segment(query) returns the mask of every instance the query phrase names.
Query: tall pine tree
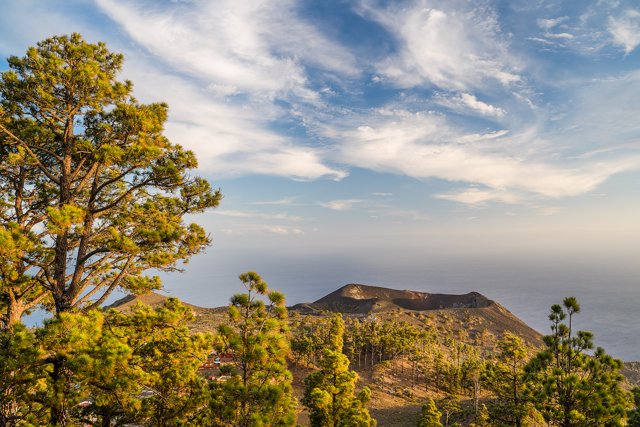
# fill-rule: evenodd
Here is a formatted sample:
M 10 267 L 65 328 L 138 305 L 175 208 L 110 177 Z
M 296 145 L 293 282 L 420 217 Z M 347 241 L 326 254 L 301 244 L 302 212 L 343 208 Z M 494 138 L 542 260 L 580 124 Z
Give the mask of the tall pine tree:
M 529 412 L 530 406 L 525 393 L 525 367 L 529 359 L 526 347 L 521 338 L 510 333 L 506 333 L 502 339 L 497 343 L 497 351 L 495 363 L 489 365 L 486 374 L 489 387 L 496 397 L 490 406 L 492 417 L 498 425 L 507 426 L 522 427 L 525 418 Z
M 287 367 L 286 358 L 290 350 L 288 336 L 287 311 L 283 294 L 269 289 L 267 284 L 256 272 L 247 272 L 239 276 L 247 292 L 233 296 L 229 310 L 229 324 L 219 326 L 219 335 L 222 341 L 221 349 L 234 353 L 234 367 L 231 378 L 224 382 L 211 384 L 213 396 L 211 402 L 213 425 L 231 425 L 239 427 L 264 426 L 295 426 L 295 413 L 296 401 L 292 394 L 292 376 Z
M 159 276 L 147 276 L 147 271 L 178 271 L 181 263 L 204 249 L 211 242 L 202 227 L 182 221 L 185 216 L 217 205 L 222 195 L 213 191 L 207 181 L 188 173 L 198 165 L 194 154 L 171 142 L 162 134 L 169 108 L 163 103 L 141 104 L 132 95 L 132 82 L 117 80 L 124 57 L 109 51 L 104 43 L 89 44 L 78 34 L 49 38 L 28 49 L 24 57 L 9 57 L 7 71 L 0 73 L 0 244 L 8 243 L 0 255 L 0 326 L 8 331 L 29 310 L 42 303 L 57 315 L 98 308 L 117 289 L 136 294 L 161 287 Z M 51 365 L 51 380 L 58 396 L 72 396 L 74 391 L 68 379 L 74 376 L 64 353 L 45 358 Z M 52 400 L 50 425 L 66 425 L 69 415 L 63 399 L 59 405 Z M 65 331 L 64 323 L 72 320 L 61 318 L 57 326 Z
M 622 362 L 607 355 L 602 348 L 598 348 L 592 356 L 585 352 L 593 348 L 593 335 L 589 332 L 581 331 L 575 332 L 573 324 L 574 316 L 580 312 L 580 306 L 574 297 L 564 298 L 563 306 L 552 305 L 550 316 L 552 334 L 544 337 L 545 349 L 534 357 L 526 367 L 531 398 L 550 426 L 570 427 L 587 426 L 622 426 L 626 414 L 625 409 L 630 403 L 630 394 L 621 388 L 623 378 L 619 371 L 622 366 Z
M 320 370 L 309 375 L 305 380 L 305 390 L 302 402 L 309 409 L 311 426 L 318 427 L 367 427 L 376 425 L 365 406 L 370 398 L 370 391 L 366 386 L 359 394 L 354 393 L 358 375 L 349 369 L 349 360 L 343 353 L 344 322 L 340 314 L 333 314 L 331 321 L 328 346 L 323 350 L 319 364 Z
M 0 72 L 0 235 L 19 234 L 13 255 L 0 261 L 0 308 L 4 309 L 2 323 L 16 323 L 25 311 L 42 302 L 48 302 L 56 313 L 99 307 L 116 288 L 135 293 L 160 287 L 159 277 L 146 276 L 145 271 L 175 271 L 180 262 L 201 251 L 210 241 L 202 227 L 182 221 L 185 215 L 199 212 L 217 205 L 221 196 L 202 178 L 189 176 L 189 171 L 198 165 L 193 153 L 171 143 L 162 133 L 169 109 L 164 103 L 141 104 L 132 95 L 132 82 L 116 80 L 124 57 L 109 51 L 104 43 L 89 44 L 78 34 L 49 38 L 28 49 L 24 57 L 8 58 L 9 71 Z

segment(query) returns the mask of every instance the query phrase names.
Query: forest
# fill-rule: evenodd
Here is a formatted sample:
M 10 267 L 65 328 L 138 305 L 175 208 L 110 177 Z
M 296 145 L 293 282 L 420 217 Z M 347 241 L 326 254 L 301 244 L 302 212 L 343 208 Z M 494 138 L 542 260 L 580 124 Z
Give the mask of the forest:
M 156 307 L 139 304 L 127 311 L 102 308 L 116 291 L 139 296 L 162 287 L 158 272 L 175 272 L 212 242 L 204 228 L 186 220 L 219 205 L 223 195 L 205 179 L 191 174 L 198 166 L 194 153 L 170 142 L 163 133 L 169 107 L 164 103 L 143 104 L 134 99 L 132 82 L 117 80 L 124 59 L 101 43 L 89 44 L 78 34 L 49 38 L 28 49 L 24 57 L 9 57 L 9 70 L 0 74 L 0 426 L 296 426 L 303 413 L 311 426 L 375 426 L 371 400 L 383 391 L 421 402 L 414 426 L 640 426 L 640 389 L 632 389 L 621 374 L 622 363 L 594 345 L 592 333 L 574 330 L 573 322 L 581 307 L 573 296 L 550 308 L 550 333 L 536 346 L 513 334 L 467 334 L 464 329 L 436 328 L 429 316 L 413 312 L 411 321 L 327 312 L 310 315 L 288 310 L 284 295 L 271 289 L 255 271 L 238 276 L 245 290 L 232 296 L 223 320 L 203 333 L 189 328 L 196 316 L 190 307 L 173 298 Z M 49 313 L 41 327 L 25 326 L 24 317 L 37 309 Z M 293 371 L 306 373 L 296 387 Z M 387 378 L 394 378 L 403 385 L 396 387 Z M 368 386 L 358 379 L 367 375 Z

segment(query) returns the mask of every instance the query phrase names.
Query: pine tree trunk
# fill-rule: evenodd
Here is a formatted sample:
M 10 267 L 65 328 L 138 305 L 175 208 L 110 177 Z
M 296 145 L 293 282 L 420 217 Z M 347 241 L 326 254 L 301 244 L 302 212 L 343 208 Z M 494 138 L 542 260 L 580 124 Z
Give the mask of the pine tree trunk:
M 474 391 L 473 402 L 474 412 L 477 416 L 478 413 L 478 409 L 479 389 L 479 381 L 475 380 L 474 381 Z
M 58 357 L 53 361 L 53 370 L 51 374 L 55 396 L 50 411 L 50 425 L 58 427 L 66 426 L 68 421 L 68 416 L 66 404 L 67 391 L 68 385 L 67 386 L 64 358 Z
M 10 288 L 7 293 L 6 308 L 6 314 L 0 318 L 0 330 L 8 330 L 12 329 L 15 325 L 19 323 L 25 310 L 25 306 L 18 302 L 13 291 Z
M 111 417 L 110 415 L 106 415 L 102 417 L 101 426 L 102 427 L 111 427 Z
M 16 303 L 11 305 L 8 307 L 7 318 L 6 324 L 2 326 L 7 330 L 10 329 L 21 321 L 22 316 L 24 312 L 22 306 Z

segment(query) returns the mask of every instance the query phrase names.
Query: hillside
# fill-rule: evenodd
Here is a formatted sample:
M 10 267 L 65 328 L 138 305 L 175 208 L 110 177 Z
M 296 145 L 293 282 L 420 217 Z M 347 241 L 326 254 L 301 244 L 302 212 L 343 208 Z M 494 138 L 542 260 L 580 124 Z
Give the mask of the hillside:
M 392 314 L 405 320 L 429 317 L 442 326 L 464 329 L 473 335 L 484 330 L 495 336 L 500 336 L 506 331 L 516 334 L 533 346 L 541 345 L 541 334 L 530 327 L 500 304 L 476 292 L 459 295 L 430 293 L 407 290 L 399 290 L 360 284 L 349 284 L 311 303 L 293 305 L 290 309 L 307 315 L 318 314 L 324 311 L 339 312 L 349 316 L 373 316 L 385 318 Z
M 195 316 L 194 320 L 189 326 L 192 331 L 197 332 L 212 332 L 219 324 L 225 320 L 227 311 L 226 307 L 207 308 L 194 305 L 183 302 L 184 305 L 191 308 Z M 116 301 L 110 305 L 103 308 L 106 310 L 111 309 L 115 309 L 122 312 L 127 312 L 138 303 L 144 304 L 156 308 L 162 306 L 169 297 L 155 292 L 150 292 L 145 294 L 136 296 L 132 295 L 127 296 Z
M 360 322 L 364 324 L 407 324 L 419 330 L 432 332 L 439 344 L 432 344 L 434 349 L 441 348 L 447 355 L 447 341 L 453 338 L 477 349 L 488 357 L 493 353 L 495 343 L 507 332 L 520 336 L 531 351 L 540 346 L 542 336 L 500 304 L 476 292 L 459 295 L 430 293 L 386 288 L 360 284 L 348 284 L 311 303 L 303 303 L 289 307 L 293 340 L 309 334 L 309 326 L 316 339 L 326 332 L 325 326 L 332 311 L 342 313 L 349 325 Z M 352 363 L 352 368 L 358 371 L 360 378 L 359 386 L 369 385 L 373 394 L 369 405 L 372 415 L 377 418 L 380 425 L 401 427 L 415 425 L 420 407 L 427 397 L 440 398 L 444 395 L 432 387 L 426 389 L 419 376 L 414 378 L 410 359 L 377 360 L 374 367 L 371 355 L 369 367 L 366 363 L 361 367 Z M 220 325 L 227 322 L 227 307 L 207 308 L 186 304 L 194 311 L 195 319 L 189 326 L 194 332 L 213 331 Z M 150 293 L 135 297 L 125 297 L 108 307 L 127 312 L 138 302 L 158 307 L 169 297 L 156 293 Z M 303 380 L 314 368 L 294 355 L 289 365 L 294 377 L 294 392 L 300 399 L 304 389 Z M 638 364 L 627 364 L 624 373 L 632 385 L 638 383 Z M 299 407 L 298 422 L 303 426 L 308 422 L 306 411 Z M 468 397 L 460 400 L 464 407 L 470 408 L 471 402 Z
M 430 293 L 407 290 L 400 290 L 361 284 L 348 284 L 312 303 L 297 304 L 289 308 L 293 315 L 314 316 L 325 316 L 327 312 L 339 312 L 348 317 L 374 317 L 382 319 L 394 318 L 412 323 L 427 322 L 440 329 L 457 330 L 466 330 L 471 336 L 486 331 L 497 338 L 507 331 L 519 336 L 532 346 L 541 345 L 541 334 L 530 327 L 500 304 L 476 292 L 459 295 Z M 197 316 L 191 327 L 196 331 L 212 331 L 217 324 L 225 319 L 226 307 L 207 308 L 185 303 Z M 168 297 L 154 292 L 142 295 L 125 297 L 106 307 L 126 311 L 139 302 L 154 307 L 160 306 Z

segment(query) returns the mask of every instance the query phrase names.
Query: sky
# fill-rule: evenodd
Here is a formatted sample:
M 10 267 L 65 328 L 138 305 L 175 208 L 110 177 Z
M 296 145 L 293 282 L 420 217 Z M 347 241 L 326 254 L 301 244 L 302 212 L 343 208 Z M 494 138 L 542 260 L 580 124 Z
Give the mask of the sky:
M 286 292 L 290 303 L 313 300 L 344 284 L 354 282 L 438 292 L 480 291 L 495 299 L 544 333 L 548 307 L 570 293 L 584 300 L 585 324 L 621 357 L 640 359 L 630 342 L 640 342 L 640 316 L 629 302 L 640 299 L 640 125 L 640 4 L 631 0 L 393 1 L 359 0 L 340 1 L 136 0 L 6 0 L 0 15 L 0 57 L 25 54 L 26 48 L 51 35 L 78 32 L 91 42 L 103 41 L 126 58 L 121 78 L 133 81 L 135 96 L 142 102 L 166 101 L 171 109 L 165 135 L 197 154 L 200 173 L 225 195 L 220 207 L 193 218 L 210 232 L 215 244 L 185 267 L 185 274 L 162 276 L 168 292 L 204 306 L 224 305 L 231 294 L 240 290 L 237 274 L 255 269 L 275 288 Z

